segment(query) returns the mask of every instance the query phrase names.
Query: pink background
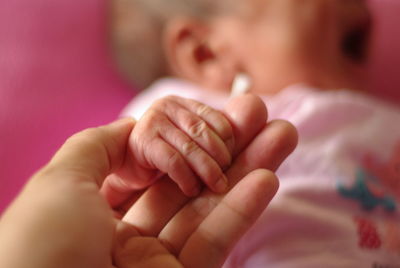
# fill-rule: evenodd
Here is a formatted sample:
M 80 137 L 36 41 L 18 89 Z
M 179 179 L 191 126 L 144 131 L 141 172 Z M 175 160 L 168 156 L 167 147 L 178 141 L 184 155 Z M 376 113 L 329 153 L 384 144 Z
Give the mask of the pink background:
M 39 0 L 35 1 L 25 0 L 0 1 L 0 213 L 20 189 L 30 175 L 46 162 L 67 137 L 81 129 L 106 123 L 116 118 L 120 110 L 134 95 L 134 91 L 116 74 L 108 54 L 106 39 L 106 2 L 102 0 L 68 1 Z M 399 84 L 400 80 L 399 68 L 400 64 L 400 32 L 394 28 L 400 24 L 400 0 L 370 0 L 376 20 L 376 37 L 374 41 L 374 51 L 371 68 L 370 83 L 385 98 L 400 102 Z
M 125 84 L 113 70 L 106 43 L 105 1 L 97 0 L 73 1 L 31 0 L 14 0 L 10 1 L 0 1 L 0 211 L 5 207 L 32 173 L 45 163 L 68 136 L 84 128 L 95 126 L 114 120 L 124 106 L 133 96 L 134 91 Z

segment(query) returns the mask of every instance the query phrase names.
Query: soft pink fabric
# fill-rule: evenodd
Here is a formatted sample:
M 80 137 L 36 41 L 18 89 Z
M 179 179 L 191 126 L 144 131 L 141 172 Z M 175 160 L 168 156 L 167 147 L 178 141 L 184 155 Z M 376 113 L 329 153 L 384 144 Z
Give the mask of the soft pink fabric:
M 292 267 L 300 268 L 319 267 L 393 267 L 400 262 L 400 209 L 400 188 L 397 183 L 400 173 L 397 168 L 400 158 L 400 126 L 393 122 L 400 122 L 400 107 L 378 99 L 367 94 L 345 90 L 324 91 L 300 85 L 296 85 L 287 88 L 272 96 L 262 96 L 267 105 L 270 119 L 286 119 L 295 125 L 299 134 L 299 142 L 296 149 L 281 166 L 277 172 L 280 182 L 280 190 L 252 229 L 246 234 L 231 255 L 224 268 L 277 267 L 281 268 Z M 174 95 L 198 100 L 220 110 L 229 99 L 229 94 L 206 90 L 182 80 L 174 79 L 162 79 L 134 98 L 122 114 L 139 118 L 157 98 L 167 95 Z M 259 155 L 265 153 L 260 146 Z
M 48 160 L 51 155 L 67 136 L 85 127 L 98 125 L 114 119 L 120 110 L 133 94 L 114 72 L 107 57 L 105 13 L 107 0 L 67 1 L 39 0 L 35 1 L 23 0 L 2 0 L 0 4 L 0 212 L 5 207 L 30 175 Z M 400 46 L 400 37 L 396 28 L 400 22 L 400 0 L 370 0 L 374 9 L 377 26 L 377 36 L 375 40 L 371 82 L 376 90 L 383 96 L 400 100 L 398 89 L 400 77 L 397 72 L 400 62 L 400 54 L 396 51 Z
M 0 213 L 15 195 L 30 175 L 46 162 L 68 136 L 81 129 L 105 123 L 115 119 L 128 100 L 132 98 L 134 91 L 121 81 L 114 71 L 107 54 L 105 14 L 106 2 L 101 0 L 63 1 L 39 0 L 35 1 L 23 0 L 13 0 L 11 1 L 0 1 Z
M 269 267 L 280 268 L 294 267 L 299 268 L 322 267 L 330 268 L 355 267 L 396 267 L 400 262 L 400 188 L 398 184 L 400 173 L 397 167 L 400 159 L 400 126 L 393 122 L 400 122 L 400 110 L 398 105 L 391 105 L 357 92 L 343 90 L 331 91 L 321 91 L 299 86 L 295 86 L 285 89 L 274 96 L 265 98 L 272 118 L 287 119 L 297 127 L 299 135 L 298 147 L 281 166 L 277 173 L 280 180 L 280 190 L 255 225 L 243 238 L 224 267 L 237 268 Z

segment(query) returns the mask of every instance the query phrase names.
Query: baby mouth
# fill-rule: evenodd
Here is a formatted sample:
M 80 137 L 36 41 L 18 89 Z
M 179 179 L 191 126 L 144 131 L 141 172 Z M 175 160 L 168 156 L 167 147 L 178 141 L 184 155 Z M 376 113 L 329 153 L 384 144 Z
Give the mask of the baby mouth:
M 343 54 L 356 63 L 362 64 L 366 62 L 368 58 L 368 51 L 372 25 L 370 15 L 358 24 L 346 31 L 343 37 L 341 46 Z

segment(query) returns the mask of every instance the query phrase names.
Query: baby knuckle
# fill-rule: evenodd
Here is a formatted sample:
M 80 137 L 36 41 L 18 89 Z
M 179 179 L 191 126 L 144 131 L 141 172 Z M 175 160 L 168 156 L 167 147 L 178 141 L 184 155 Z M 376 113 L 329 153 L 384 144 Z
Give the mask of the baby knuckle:
M 136 147 L 134 148 L 138 151 L 145 151 L 151 149 L 153 148 L 147 148 L 151 146 L 152 146 L 152 140 L 154 139 L 148 139 L 146 134 L 145 136 L 145 133 L 147 132 L 142 132 L 144 133 L 135 133 L 135 134 L 131 136 L 130 143 Z
M 163 109 L 166 105 L 165 100 L 163 99 L 157 99 L 159 100 L 154 101 L 150 107 L 150 110 L 156 110 Z
M 215 111 L 210 107 L 206 105 L 200 104 L 198 107 L 196 112 L 198 115 L 203 117 L 208 115 L 212 113 L 213 112 Z
M 170 106 L 171 104 L 175 104 L 178 100 L 178 97 L 173 95 L 169 95 L 165 97 L 164 97 L 153 102 L 152 107 L 156 109 L 160 109 L 163 110 Z
M 193 141 L 192 140 L 185 142 L 182 146 L 182 151 L 183 155 L 188 156 L 192 155 L 193 154 L 199 153 L 201 151 L 200 147 Z
M 182 99 L 181 97 L 174 95 L 169 95 L 165 97 L 164 96 L 164 100 L 168 102 L 176 102 Z
M 193 138 L 198 138 L 204 135 L 202 134 L 207 130 L 208 126 L 207 126 L 206 122 L 205 122 L 201 120 L 195 121 L 193 121 L 188 124 L 188 134 Z
M 136 129 L 147 130 L 151 130 L 158 129 L 165 121 L 165 117 L 166 117 L 163 113 L 158 110 L 154 109 L 149 109 L 142 117 L 138 122 L 135 128 Z
M 169 104 L 171 100 L 167 97 L 165 97 L 160 99 L 159 99 L 153 102 L 153 104 L 151 106 L 152 109 L 160 110 L 164 110 Z
M 175 151 L 175 152 L 171 154 L 168 158 L 167 163 L 167 168 L 170 170 L 176 170 L 176 169 L 181 167 L 184 163 L 184 162 L 180 154 L 180 153 Z
M 212 127 L 215 132 L 219 135 L 222 140 L 228 140 L 232 138 L 233 136 L 233 131 L 231 126 L 225 117 L 220 111 L 214 110 L 214 109 L 210 107 L 205 105 L 201 105 L 197 110 L 198 115 L 202 118 L 207 118 L 212 119 L 211 124 Z
M 145 129 L 151 127 L 151 125 L 156 117 L 156 115 L 155 111 L 151 110 L 149 110 L 142 116 L 141 120 L 139 120 L 134 130 L 134 131 L 138 129 Z

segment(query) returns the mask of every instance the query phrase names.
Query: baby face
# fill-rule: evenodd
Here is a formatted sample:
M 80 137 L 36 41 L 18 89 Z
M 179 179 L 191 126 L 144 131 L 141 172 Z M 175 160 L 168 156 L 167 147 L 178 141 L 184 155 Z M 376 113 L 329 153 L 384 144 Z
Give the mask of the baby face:
M 240 16 L 226 16 L 216 20 L 215 24 L 218 35 L 223 36 L 231 44 L 228 48 L 239 69 L 249 75 L 253 81 L 252 91 L 256 93 L 272 94 L 291 84 L 302 83 L 323 88 L 350 88 L 357 89 L 361 87 L 359 79 L 362 75 L 363 64 L 366 60 L 367 48 L 370 26 L 370 15 L 364 0 L 247 0 L 248 6 L 243 9 Z

